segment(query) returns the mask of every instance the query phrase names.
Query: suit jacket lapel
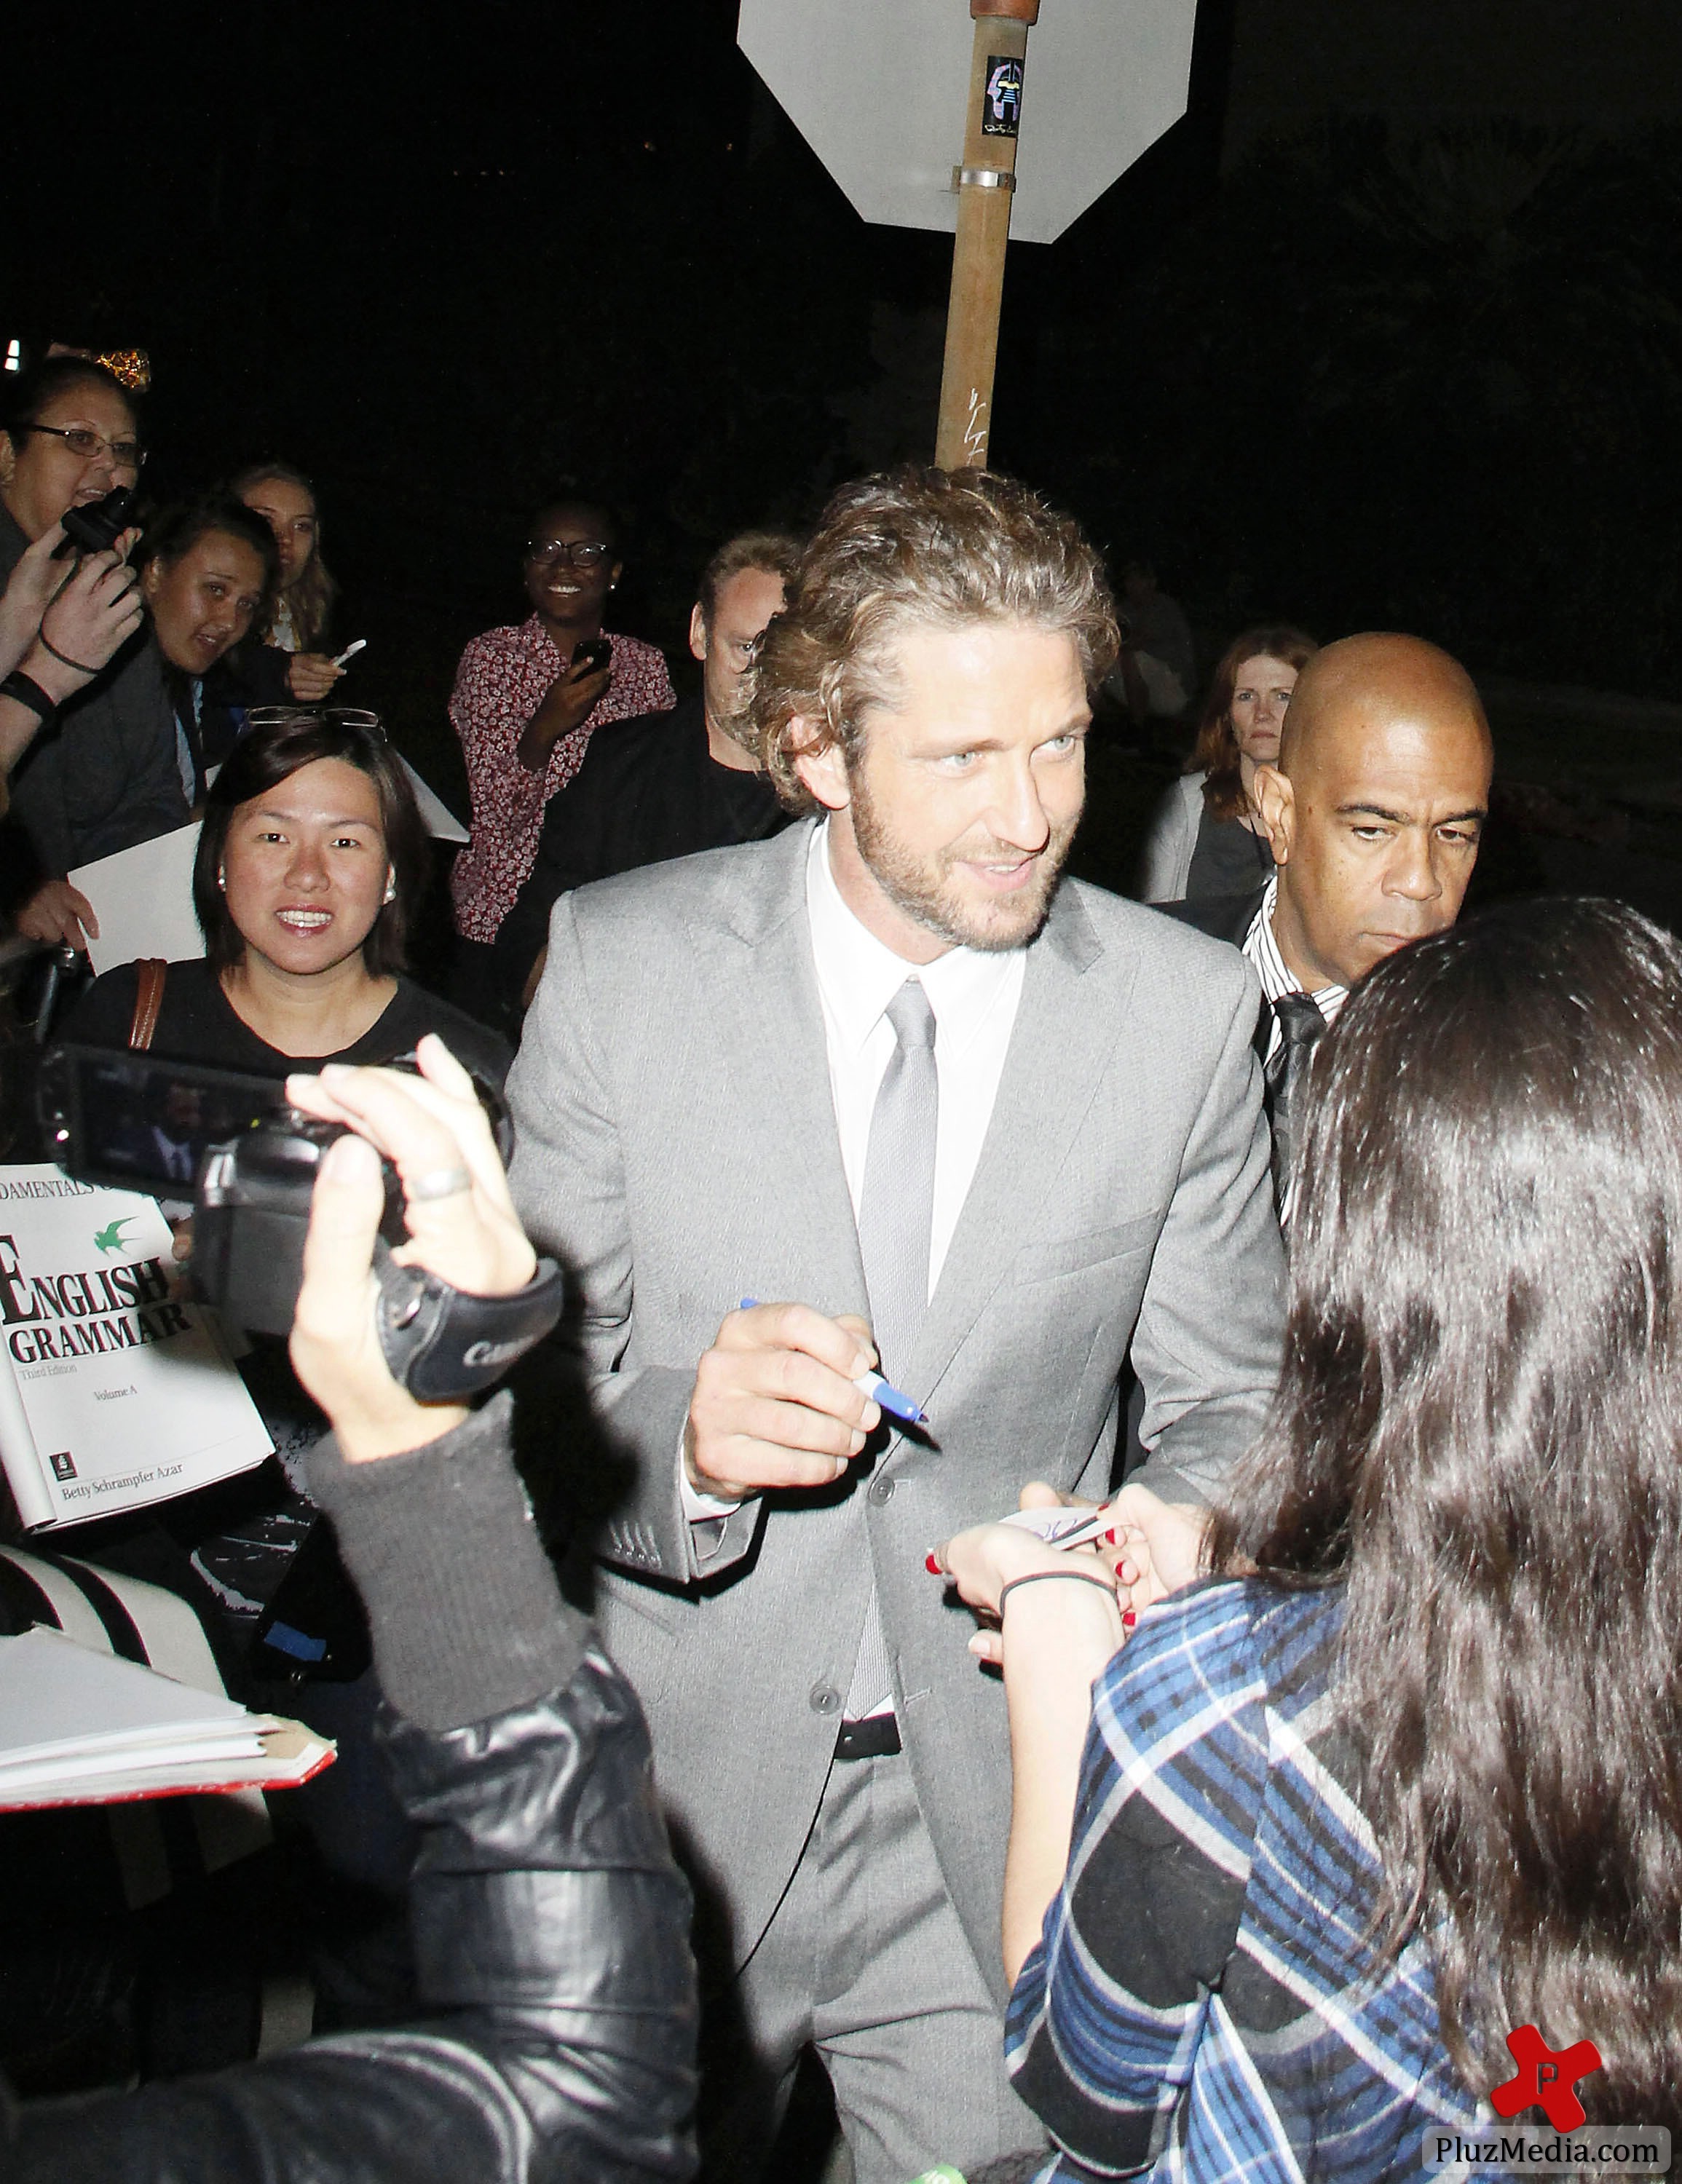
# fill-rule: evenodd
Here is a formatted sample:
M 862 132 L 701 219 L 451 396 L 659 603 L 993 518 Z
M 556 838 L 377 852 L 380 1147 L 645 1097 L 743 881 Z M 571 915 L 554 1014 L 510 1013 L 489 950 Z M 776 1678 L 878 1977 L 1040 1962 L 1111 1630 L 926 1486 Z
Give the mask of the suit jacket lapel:
M 812 828 L 804 825 L 788 828 L 767 850 L 763 890 L 728 901 L 722 926 L 699 931 L 696 945 L 718 979 L 714 1022 L 732 1082 L 766 1085 L 767 1123 L 758 1140 L 760 1184 L 767 1224 L 776 1223 L 808 1273 L 801 1299 L 832 1312 L 852 1310 L 868 1318 L 868 1303 L 855 1224 L 839 1147 L 805 905 L 806 854 Z
M 1133 973 L 1132 965 L 1083 993 L 1082 982 L 1105 954 L 1077 892 L 1067 885 L 1056 895 L 1046 927 L 1031 947 L 1018 1011 L 983 1147 L 907 1376 L 908 1390 L 927 1403 L 1011 1262 L 1016 1247 L 1031 1234 L 1034 1214 L 1066 1161 L 1115 1048 Z

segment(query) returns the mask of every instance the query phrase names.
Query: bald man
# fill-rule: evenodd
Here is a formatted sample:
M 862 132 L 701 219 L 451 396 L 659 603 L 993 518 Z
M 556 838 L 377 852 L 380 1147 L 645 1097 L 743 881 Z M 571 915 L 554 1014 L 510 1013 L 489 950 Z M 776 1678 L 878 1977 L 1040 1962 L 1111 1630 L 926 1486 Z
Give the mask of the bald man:
M 1455 923 L 1475 864 L 1488 803 L 1493 753 L 1488 722 L 1471 677 L 1449 655 L 1417 638 L 1375 632 L 1330 644 L 1305 666 L 1289 704 L 1278 762 L 1257 768 L 1254 797 L 1276 866 L 1265 885 L 1248 895 L 1174 904 L 1167 914 L 1240 948 L 1259 976 L 1265 1000 L 1256 1040 L 1264 1061 L 1281 1218 L 1289 1218 L 1288 1183 L 1296 1088 L 1317 1041 L 1360 978 L 1401 947 Z

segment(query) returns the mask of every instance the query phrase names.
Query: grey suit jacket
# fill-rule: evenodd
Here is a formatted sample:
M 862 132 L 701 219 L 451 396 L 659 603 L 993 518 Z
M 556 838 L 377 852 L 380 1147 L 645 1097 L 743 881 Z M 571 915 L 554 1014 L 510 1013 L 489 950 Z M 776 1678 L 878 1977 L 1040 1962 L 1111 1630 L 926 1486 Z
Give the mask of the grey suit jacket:
M 1275 1381 L 1283 1270 L 1252 1033 L 1256 980 L 1235 951 L 1101 891 L 1066 882 L 1035 943 L 988 1136 L 905 1383 L 927 1405 L 934 1446 L 897 1435 L 833 1491 L 770 1495 L 698 1533 L 682 1514 L 678 1451 L 697 1361 L 743 1294 L 869 1314 L 836 1128 L 804 896 L 808 826 L 768 842 L 710 853 L 584 888 L 554 907 L 547 968 L 508 1087 L 517 1128 L 514 1195 L 534 1240 L 567 1265 L 577 1288 L 576 1337 L 616 1467 L 610 1511 L 598 1533 L 598 1616 L 650 1718 L 661 1791 L 701 1890 L 721 1896 L 736 1962 L 753 1949 L 795 1864 L 822 1792 L 875 1571 L 909 1762 L 943 1870 L 983 1971 L 1002 1992 L 998 1925 L 1011 1781 L 1002 1691 L 965 1650 L 972 1620 L 923 1568 L 927 1548 L 959 1529 L 1010 1510 L 1030 1477 L 1100 1496 L 1109 1484 L 1122 1375 L 1129 1351 L 1145 1390 L 1145 1480 L 1167 1498 L 1203 1500 L 1255 1435 Z

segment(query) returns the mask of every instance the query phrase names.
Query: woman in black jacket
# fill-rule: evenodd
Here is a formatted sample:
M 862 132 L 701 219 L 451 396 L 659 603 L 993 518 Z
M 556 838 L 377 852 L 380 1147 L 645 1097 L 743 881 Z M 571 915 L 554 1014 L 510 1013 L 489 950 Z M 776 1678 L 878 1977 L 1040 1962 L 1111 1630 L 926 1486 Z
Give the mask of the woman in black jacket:
M 509 1456 L 510 1402 L 500 1396 L 482 1411 L 417 1404 L 390 1379 L 374 1331 L 371 1256 L 383 1200 L 377 1162 L 357 1136 L 334 1147 L 318 1183 L 292 1352 L 301 1378 L 336 1425 L 311 1471 L 366 1600 L 390 1712 L 382 1735 L 397 1792 L 423 1836 L 412 1891 L 426 2020 L 404 2030 L 329 2039 L 202 2080 L 24 2110 L 0 2104 L 0 2184 L 680 2184 L 692 2175 L 694 2014 L 687 1887 L 672 1863 L 653 1793 L 648 1738 L 634 1696 L 560 1595 Z M 422 1087 L 365 1069 L 292 1082 L 292 1097 L 367 1135 L 411 1183 L 459 1174 L 459 1188 L 409 1206 L 416 1261 L 476 1295 L 510 1295 L 535 1268 L 471 1084 L 438 1041 L 426 1042 Z

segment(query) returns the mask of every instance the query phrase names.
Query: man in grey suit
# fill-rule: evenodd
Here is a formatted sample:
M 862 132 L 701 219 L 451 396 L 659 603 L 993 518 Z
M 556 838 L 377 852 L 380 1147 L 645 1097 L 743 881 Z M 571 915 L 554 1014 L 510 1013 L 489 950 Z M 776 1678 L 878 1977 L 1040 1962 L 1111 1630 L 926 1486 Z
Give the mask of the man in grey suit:
M 1200 1505 L 1256 1429 L 1277 1370 L 1282 1271 L 1255 1053 L 1256 978 L 1234 951 L 1060 874 L 1082 807 L 1089 692 L 1113 658 L 1115 630 L 1097 561 L 1074 528 L 1022 487 L 977 473 L 906 472 L 845 489 L 831 505 L 764 640 L 752 699 L 767 769 L 810 820 L 776 838 L 608 880 L 557 903 L 546 972 L 509 1087 L 519 1134 L 512 1181 L 523 1219 L 576 1280 L 578 1338 L 609 1450 L 599 1458 L 596 1613 L 649 1714 L 660 1788 L 701 1901 L 697 1936 L 712 1989 L 702 2126 L 710 2176 L 755 2176 L 801 2047 L 813 2042 L 830 2075 L 859 2184 L 899 2184 L 938 2159 L 968 2166 L 1040 2142 L 1001 2069 L 1000 1904 L 1011 1785 L 1003 1691 L 968 1656 L 969 1617 L 923 1567 L 933 1543 L 1013 1506 L 1028 1479 L 1095 1500 L 1111 1492 L 1120 1376 L 1129 1357 L 1144 1389 L 1145 1468 L 1124 1491 L 1164 1565 L 1196 1542 Z M 926 1428 L 887 1417 L 858 1379 L 874 1364 L 927 1412 Z

